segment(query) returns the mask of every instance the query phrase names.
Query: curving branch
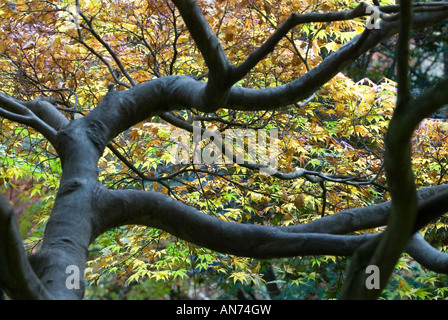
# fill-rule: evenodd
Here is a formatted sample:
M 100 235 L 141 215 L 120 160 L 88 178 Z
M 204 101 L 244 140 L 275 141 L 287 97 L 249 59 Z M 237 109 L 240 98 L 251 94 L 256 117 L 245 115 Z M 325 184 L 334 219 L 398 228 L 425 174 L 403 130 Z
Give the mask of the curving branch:
M 407 252 L 419 263 L 426 268 L 435 272 L 448 274 L 448 254 L 440 252 L 440 251 L 433 247 L 425 240 L 421 234 L 416 233 L 410 240 L 406 248 L 406 252 Z
M 330 55 L 316 67 L 292 82 L 273 88 L 255 89 L 232 86 L 225 100 L 220 104 L 215 104 L 208 100 L 206 92 L 209 88 L 209 82 L 202 82 L 190 77 L 182 76 L 169 76 L 152 80 L 134 87 L 128 90 L 113 92 L 114 99 L 108 99 L 107 94 L 104 102 L 94 109 L 91 113 L 103 113 L 102 117 L 111 127 L 110 137 L 113 137 L 123 130 L 154 115 L 160 115 L 173 110 L 195 108 L 201 111 L 215 111 L 218 107 L 222 107 L 235 110 L 244 110 L 249 111 L 274 109 L 293 104 L 298 101 L 306 99 L 347 65 L 382 40 L 398 31 L 398 23 L 394 21 L 382 21 L 380 29 L 366 30 Z M 413 17 L 413 28 L 419 28 L 433 24 L 448 17 L 448 12 L 425 13 Z M 125 119 L 117 116 L 116 109 L 122 109 L 128 115 Z M 221 98 L 222 89 L 213 93 Z M 225 78 L 225 74 L 221 75 Z
M 38 99 L 34 100 L 34 102 L 23 102 L 15 99 L 3 93 L 0 93 L 0 115 L 6 118 L 31 127 L 45 136 L 53 145 L 57 145 L 57 130 L 59 126 L 67 123 L 68 121 L 54 106 L 44 100 Z
M 427 116 L 448 102 L 448 96 L 446 92 L 447 79 L 442 80 L 434 87 L 425 92 L 415 100 L 410 100 L 410 88 L 408 70 L 408 57 L 409 35 L 412 16 L 409 1 L 401 3 L 400 20 L 400 33 L 397 48 L 397 54 L 400 61 L 397 68 L 399 82 L 396 107 L 394 114 L 390 122 L 386 139 L 386 146 L 385 163 L 388 185 L 392 200 L 391 214 L 388 223 L 388 227 L 382 237 L 368 244 L 357 254 L 348 276 L 343 293 L 343 298 L 376 298 L 382 290 L 369 290 L 359 284 L 364 283 L 365 274 L 360 271 L 367 265 L 377 265 L 381 271 L 381 289 L 385 286 L 396 262 L 406 246 L 410 237 L 423 225 L 432 219 L 445 213 L 448 208 L 445 194 L 436 197 L 430 202 L 423 203 L 419 207 L 412 168 L 411 155 L 411 139 L 417 125 Z
M 103 189 L 98 193 L 99 203 L 99 215 L 95 229 L 98 234 L 112 228 L 124 225 L 135 224 L 158 228 L 187 241 L 219 252 L 242 256 L 265 259 L 272 258 L 291 257 L 299 255 L 333 255 L 350 256 L 361 246 L 373 241 L 378 242 L 384 234 L 344 235 L 348 233 L 387 225 L 391 203 L 387 202 L 368 207 L 347 210 L 303 225 L 278 227 L 244 224 L 226 221 L 205 214 L 193 208 L 160 193 L 130 190 L 120 190 L 112 191 Z M 433 248 L 428 251 L 428 244 L 417 232 L 407 245 L 406 251 L 420 263 L 430 269 L 436 266 L 433 257 L 437 262 L 447 261 L 448 255 Z M 419 191 L 421 202 L 419 216 L 424 216 L 435 211 L 440 215 L 448 211 L 448 204 L 446 200 L 443 207 L 436 199 L 447 198 L 448 185 L 426 188 Z M 448 272 L 448 264 L 437 264 L 437 271 Z
M 100 234 L 111 228 L 127 224 L 139 224 L 162 229 L 185 240 L 221 252 L 258 258 L 270 258 L 317 254 L 352 256 L 362 265 L 367 261 L 378 262 L 378 257 L 370 258 L 377 248 L 381 255 L 388 253 L 383 247 L 390 244 L 390 231 L 395 229 L 393 222 L 382 234 L 345 235 L 350 232 L 386 225 L 392 219 L 411 216 L 392 256 L 407 250 L 430 266 L 432 258 L 446 261 L 446 255 L 427 249 L 427 245 L 417 235 L 410 239 L 415 232 L 448 210 L 447 185 L 416 191 L 410 181 L 408 158 L 402 168 L 401 155 L 390 153 L 387 167 L 393 194 L 393 202 L 341 212 L 302 226 L 276 227 L 243 224 L 216 219 L 163 194 L 133 190 L 106 190 L 98 181 L 98 161 L 113 138 L 130 127 L 156 114 L 181 127 L 190 124 L 175 117 L 170 111 L 195 108 L 201 111 L 213 111 L 220 107 L 236 110 L 267 110 L 290 105 L 307 98 L 355 59 L 385 38 L 398 32 L 400 24 L 395 16 L 384 16 L 379 29 L 366 30 L 333 53 L 316 67 L 292 82 L 275 88 L 252 89 L 233 86 L 235 82 L 275 47 L 284 32 L 291 29 L 293 25 L 313 19 L 345 19 L 362 14 L 363 5 L 342 13 L 294 15 L 263 45 L 238 67 L 231 66 L 196 2 L 175 0 L 175 4 L 194 38 L 209 68 L 208 82 L 203 82 L 188 76 L 168 76 L 133 86 L 131 78 L 124 91 L 109 90 L 101 103 L 84 117 L 71 121 L 61 118 L 51 101 L 37 100 L 23 102 L 0 93 L 0 115 L 31 126 L 43 134 L 55 145 L 63 165 L 63 173 L 53 210 L 47 224 L 41 250 L 27 261 L 10 205 L 0 196 L 0 244 L 8 243 L 0 252 L 0 283 L 13 297 L 38 298 L 81 299 L 84 289 L 70 290 L 65 285 L 67 265 L 74 265 L 83 271 L 87 260 L 89 244 Z M 404 153 L 408 155 L 410 132 L 428 111 L 448 101 L 447 93 L 442 90 L 448 82 L 445 80 L 413 102 L 405 98 L 403 105 L 409 111 L 395 119 L 399 125 L 392 124 L 388 149 L 401 148 L 404 142 Z M 412 28 L 418 28 L 431 25 L 448 18 L 448 10 L 432 11 L 403 10 L 400 14 L 403 30 L 410 26 L 409 19 L 412 13 Z M 329 178 L 347 182 L 346 178 L 324 177 L 304 170 L 290 175 L 316 179 Z M 396 12 L 395 8 L 383 8 L 386 12 Z M 23 296 L 15 291 L 24 288 Z M 93 32 L 86 17 L 88 31 Z M 404 181 L 407 189 L 399 190 Z M 97 53 L 97 57 L 107 64 L 103 57 Z M 290 178 L 276 172 L 277 177 Z M 426 200 L 417 202 L 419 196 Z M 116 55 L 115 63 L 120 63 Z
M 417 212 L 417 193 L 412 170 L 411 153 L 411 138 L 415 128 L 411 123 L 406 122 L 402 115 L 408 112 L 407 105 L 410 97 L 409 68 L 409 46 L 412 18 L 412 0 L 400 2 L 399 23 L 399 36 L 397 46 L 398 66 L 397 71 L 398 85 L 397 100 L 395 110 L 389 125 L 385 141 L 385 168 L 388 185 L 392 201 L 391 212 L 388 222 L 388 226 L 371 257 L 369 264 L 377 265 L 381 271 L 380 280 L 380 290 L 374 290 L 362 289 L 366 297 L 376 298 L 385 286 L 400 256 L 413 233 Z M 347 286 L 350 286 L 351 278 L 347 282 Z M 360 282 L 356 285 L 361 288 Z
M 200 51 L 209 69 L 208 76 L 209 79 L 206 86 L 203 90 L 201 98 L 202 104 L 207 110 L 217 109 L 224 103 L 230 87 L 233 83 L 229 79 L 229 72 L 231 69 L 231 65 L 217 37 L 206 20 L 199 6 L 195 0 L 173 0 L 174 3 L 178 9 L 188 29 Z
M 394 268 L 396 259 L 387 260 L 384 256 L 389 257 L 395 255 L 395 259 L 401 254 L 408 242 L 409 237 L 414 233 L 414 238 L 419 230 L 442 215 L 448 212 L 448 192 L 442 188 L 440 193 L 435 194 L 424 201 L 420 201 L 417 206 L 418 192 L 414 199 L 412 195 L 415 190 L 410 163 L 404 164 L 406 160 L 410 162 L 410 156 L 408 151 L 408 158 L 404 159 L 402 155 L 396 155 L 395 164 L 388 164 L 393 167 L 389 169 L 388 178 L 397 179 L 392 185 L 393 191 L 392 196 L 398 208 L 391 208 L 393 213 L 388 221 L 388 227 L 382 237 L 375 240 L 363 247 L 361 251 L 355 254 L 354 263 L 351 268 L 343 295 L 344 298 L 367 296 L 372 293 L 377 294 L 372 291 L 365 292 L 355 290 L 354 288 L 363 288 L 363 286 L 357 286 L 350 282 L 361 281 L 359 277 L 366 276 L 360 270 L 364 269 L 366 265 L 373 264 L 378 265 L 387 275 L 387 269 Z M 399 119 L 400 129 L 404 131 L 404 138 L 396 140 L 396 145 L 389 144 L 389 148 L 395 151 L 410 143 L 410 137 L 418 122 L 447 103 L 448 103 L 448 96 L 445 89 L 448 82 L 448 78 L 439 82 L 436 86 L 426 91 L 414 100 L 408 101 L 402 108 L 407 111 L 394 119 Z M 422 240 L 412 240 L 409 248 L 413 249 L 409 253 L 420 263 L 431 269 L 434 268 L 436 262 L 444 262 L 436 268 L 441 272 L 447 272 L 445 256 Z M 412 216 L 412 210 L 415 210 L 415 217 Z M 401 134 L 395 132 L 395 138 Z M 403 177 L 406 173 L 406 167 L 408 178 Z M 384 285 L 387 279 L 382 279 Z M 389 131 L 389 135 L 394 132 Z M 399 211 L 400 215 L 396 216 Z
M 285 227 L 294 232 L 306 232 L 321 233 L 326 232 L 334 234 L 344 234 L 352 232 L 385 226 L 390 215 L 391 201 L 381 203 L 370 206 L 355 208 L 342 211 L 332 215 L 301 225 L 296 225 Z M 435 219 L 448 211 L 448 204 L 443 202 L 448 192 L 448 185 L 440 185 L 419 189 L 417 193 L 419 204 L 419 211 L 415 231 L 416 232 Z
M 200 51 L 209 69 L 209 77 L 224 87 L 228 86 L 226 78 L 231 65 L 223 49 L 219 40 L 206 20 L 196 0 L 174 0 L 173 2 L 179 11 L 188 29 Z
M 285 227 L 272 227 L 225 221 L 205 214 L 193 208 L 162 194 L 148 191 L 122 190 L 111 191 L 103 190 L 100 194 L 100 216 L 98 220 L 97 232 L 101 233 L 111 228 L 131 224 L 143 225 L 164 230 L 175 236 L 190 242 L 219 252 L 262 259 L 318 254 L 337 255 L 351 255 L 360 244 L 371 238 L 371 235 L 350 236 L 315 233 L 292 232 Z
M 366 15 L 366 10 L 369 6 L 366 2 L 362 2 L 353 9 L 339 12 L 317 13 L 298 14 L 296 13 L 291 14 L 285 22 L 281 24 L 271 36 L 258 48 L 249 55 L 246 60 L 237 67 L 235 69 L 232 73 L 232 81 L 235 83 L 244 77 L 251 70 L 264 58 L 273 51 L 277 44 L 295 27 L 301 24 L 320 22 L 331 22 L 349 20 Z
M 5 291 L 8 296 L 14 299 L 51 299 L 52 295 L 47 291 L 29 263 L 27 255 L 24 250 L 21 236 L 15 216 L 15 212 L 5 197 L 0 194 L 0 242 L 1 246 L 0 255 L 0 285 Z

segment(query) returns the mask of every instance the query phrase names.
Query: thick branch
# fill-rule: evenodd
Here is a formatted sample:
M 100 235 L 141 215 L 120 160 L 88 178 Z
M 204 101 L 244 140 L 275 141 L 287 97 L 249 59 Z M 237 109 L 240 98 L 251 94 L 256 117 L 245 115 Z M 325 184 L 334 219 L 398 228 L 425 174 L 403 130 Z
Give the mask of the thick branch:
M 217 37 L 206 20 L 200 8 L 195 0 L 173 0 L 174 3 L 178 9 L 188 29 L 200 51 L 209 69 L 209 77 L 213 78 L 215 81 L 219 81 L 224 86 L 226 87 L 225 78 L 231 66 Z
M 410 32 L 410 28 L 412 21 L 412 1 L 403 1 L 400 6 L 399 29 L 399 36 L 396 48 L 397 58 L 397 84 L 398 82 L 396 112 L 405 112 L 405 106 L 410 97 L 409 61 L 409 52 Z
M 339 12 L 317 13 L 300 14 L 294 13 L 282 24 L 275 31 L 260 47 L 249 55 L 246 60 L 235 69 L 232 75 L 232 80 L 234 83 L 241 79 L 251 70 L 266 56 L 271 52 L 272 52 L 281 39 L 287 36 L 288 32 L 295 27 L 300 24 L 316 22 L 330 22 L 347 20 L 366 15 L 366 9 L 369 4 L 363 2 L 353 9 Z
M 416 233 L 411 239 L 408 244 L 406 250 L 416 261 L 426 268 L 435 272 L 448 274 L 448 254 L 441 252 L 435 248 L 430 245 L 419 233 Z
M 49 102 L 40 101 L 42 108 L 37 108 L 32 111 L 33 108 L 27 108 L 32 103 L 19 101 L 3 93 L 0 93 L 0 116 L 4 117 L 11 120 L 31 127 L 42 134 L 54 145 L 56 145 L 57 128 L 54 127 L 54 122 L 46 120 L 52 119 L 56 113 L 61 117 L 63 117 L 61 113 L 53 106 Z M 38 110 L 39 114 L 33 113 Z
M 36 275 L 29 262 L 26 254 L 24 250 L 22 240 L 13 209 L 7 200 L 0 193 L 0 242 L 1 246 L 0 255 L 0 287 L 5 290 L 8 296 L 13 299 L 50 299 L 52 298 Z
M 390 207 L 388 202 L 370 207 L 348 210 L 301 226 L 281 227 L 274 227 L 243 224 L 225 221 L 204 214 L 165 195 L 152 192 L 130 190 L 110 191 L 103 189 L 98 195 L 99 209 L 101 213 L 96 229 L 99 234 L 111 228 L 129 224 L 138 224 L 161 229 L 185 240 L 220 252 L 257 258 L 269 258 L 316 254 L 341 255 L 352 255 L 358 247 L 367 240 L 373 239 L 376 235 L 366 235 L 362 237 L 338 235 L 342 233 L 382 226 L 386 223 Z M 420 190 L 420 198 L 424 200 L 419 215 L 424 216 L 438 207 L 440 203 L 430 201 L 447 193 L 448 186 L 438 186 Z M 424 247 L 421 243 L 418 247 L 414 246 L 411 252 L 419 257 L 423 254 L 417 250 Z M 422 263 L 428 263 L 423 258 Z M 444 210 L 438 209 L 439 214 Z M 444 211 L 448 211 L 447 204 Z
M 446 196 L 440 195 L 425 203 L 421 204 L 417 207 L 417 201 L 411 161 L 411 138 L 417 124 L 427 116 L 448 102 L 448 96 L 446 91 L 447 79 L 440 81 L 438 85 L 428 90 L 413 101 L 409 100 L 409 83 L 407 61 L 407 42 L 409 38 L 409 28 L 405 27 L 410 23 L 411 14 L 408 7 L 409 3 L 402 3 L 401 21 L 403 33 L 399 35 L 402 39 L 398 44 L 398 55 L 401 59 L 399 71 L 399 89 L 396 109 L 390 123 L 386 141 L 386 153 L 385 157 L 387 180 L 393 203 L 391 215 L 387 230 L 381 239 L 365 247 L 362 253 L 358 255 L 359 259 L 354 259 L 355 264 L 351 268 L 344 292 L 344 297 L 367 297 L 374 298 L 378 296 L 380 290 L 368 291 L 363 285 L 365 275 L 360 271 L 364 268 L 366 263 L 377 265 L 382 272 L 381 286 L 384 287 L 392 271 L 399 256 L 408 242 L 409 237 L 432 219 L 439 216 L 447 211 Z M 351 282 L 358 282 L 360 296 L 353 295 L 355 285 Z M 369 252 L 373 255 L 369 257 Z
M 107 94 L 103 102 L 88 115 L 104 122 L 110 130 L 107 136 L 111 139 L 124 130 L 146 119 L 151 116 L 158 115 L 177 109 L 185 109 L 194 108 L 201 110 L 210 111 L 210 105 L 214 111 L 219 104 L 209 104 L 207 91 L 210 82 L 202 82 L 186 76 L 169 76 L 152 80 L 124 91 L 112 91 Z M 289 105 L 307 98 L 328 81 L 348 64 L 382 40 L 398 31 L 398 23 L 394 21 L 382 21 L 380 29 L 366 30 L 363 34 L 356 37 L 329 56 L 321 63 L 301 77 L 287 84 L 282 85 L 275 88 L 253 89 L 235 86 L 231 88 L 226 101 L 221 106 L 226 108 L 238 110 L 267 110 Z M 443 20 L 448 16 L 448 12 L 422 13 L 413 18 L 413 27 L 418 28 L 433 24 Z M 222 90 L 220 89 L 214 93 L 221 99 Z
M 285 228 L 293 232 L 304 232 L 342 234 L 384 226 L 386 225 L 390 214 L 391 202 L 387 201 L 375 205 L 350 209 L 339 212 L 329 216 L 300 225 L 289 226 Z M 418 217 L 415 229 L 416 232 L 432 221 L 448 211 L 448 203 L 445 203 L 447 198 L 448 190 L 448 185 L 440 185 L 420 189 L 416 192 L 419 202 L 419 206 Z
M 409 124 L 409 128 L 414 128 L 425 118 L 429 116 L 436 111 L 448 103 L 448 90 L 446 89 L 448 86 L 448 76 L 438 82 L 436 85 L 426 90 L 413 100 L 408 101 L 406 108 L 407 111 L 402 116 Z
M 257 258 L 272 258 L 314 254 L 343 255 L 351 255 L 360 244 L 371 238 L 372 235 L 352 236 L 310 233 L 292 233 L 283 228 L 254 225 L 225 221 L 202 213 L 195 209 L 162 194 L 151 192 L 129 190 L 109 191 L 103 190 L 100 202 L 102 215 L 99 220 L 98 232 L 100 233 L 110 228 L 130 224 L 137 224 L 162 229 L 173 235 L 190 242 L 219 252 Z
M 397 47 L 397 54 L 400 61 L 398 65 L 398 94 L 396 107 L 392 118 L 390 122 L 386 138 L 385 166 L 388 185 L 392 200 L 391 213 L 386 231 L 371 243 L 365 245 L 357 255 L 358 259 L 354 259 L 343 291 L 343 298 L 368 299 L 376 299 L 386 284 L 400 255 L 404 250 L 413 232 L 417 215 L 417 197 L 411 162 L 411 138 L 415 128 L 403 116 L 407 110 L 407 104 L 409 97 L 408 56 L 408 50 L 412 15 L 411 10 L 411 1 L 400 1 L 400 32 Z M 361 271 L 365 270 L 365 259 L 369 260 L 369 265 L 376 265 L 380 270 L 380 290 L 371 290 L 365 287 L 365 274 Z
M 213 110 L 219 108 L 225 101 L 229 89 L 233 84 L 230 80 L 230 71 L 232 67 L 219 41 L 202 13 L 201 9 L 195 0 L 183 0 L 179 1 L 175 0 L 174 2 L 187 26 L 188 29 L 204 58 L 206 64 L 209 69 L 207 84 L 202 96 L 202 107 L 206 110 Z

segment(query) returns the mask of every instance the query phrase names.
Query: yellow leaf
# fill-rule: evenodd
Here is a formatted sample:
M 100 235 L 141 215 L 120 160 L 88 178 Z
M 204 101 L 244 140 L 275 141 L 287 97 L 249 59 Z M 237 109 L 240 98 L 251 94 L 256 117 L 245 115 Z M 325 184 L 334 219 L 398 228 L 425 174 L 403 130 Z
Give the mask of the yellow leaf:
M 296 198 L 295 197 L 294 204 L 296 208 L 300 208 L 304 206 L 304 199 L 303 194 L 299 194 Z
M 56 48 L 60 46 L 61 44 L 61 39 L 60 37 L 56 37 L 52 42 L 50 46 L 52 48 Z

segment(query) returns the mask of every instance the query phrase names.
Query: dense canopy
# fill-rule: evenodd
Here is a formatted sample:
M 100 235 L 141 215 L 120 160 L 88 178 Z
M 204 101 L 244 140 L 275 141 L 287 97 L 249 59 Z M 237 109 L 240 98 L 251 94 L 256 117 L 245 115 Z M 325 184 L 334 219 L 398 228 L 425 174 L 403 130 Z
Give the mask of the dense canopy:
M 132 289 L 147 298 L 176 297 L 205 298 L 309 299 L 446 298 L 448 264 L 447 245 L 447 127 L 444 107 L 448 102 L 447 2 L 375 1 L 371 3 L 356 1 L 196 0 L 10 0 L 0 3 L 0 287 L 10 299 L 136 298 L 133 294 L 113 293 L 116 287 Z

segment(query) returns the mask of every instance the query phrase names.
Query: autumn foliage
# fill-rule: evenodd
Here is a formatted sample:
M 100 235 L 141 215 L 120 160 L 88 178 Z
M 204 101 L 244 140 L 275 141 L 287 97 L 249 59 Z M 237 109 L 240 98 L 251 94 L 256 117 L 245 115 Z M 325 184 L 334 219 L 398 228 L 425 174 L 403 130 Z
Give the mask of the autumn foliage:
M 324 233 L 310 227 L 321 219 L 391 201 L 385 166 L 385 139 L 397 102 L 398 78 L 385 78 L 373 81 L 366 76 L 357 81 L 349 77 L 354 59 L 351 55 L 334 76 L 301 99 L 278 107 L 243 107 L 224 104 L 213 110 L 191 107 L 174 108 L 169 114 L 158 112 L 122 131 L 109 142 L 98 162 L 98 181 L 110 190 L 154 191 L 220 220 L 271 227 L 303 227 L 304 232 Z M 220 85 L 212 68 L 202 47 L 186 23 L 176 1 L 134 0 L 31 1 L 17 0 L 0 3 L 0 91 L 18 101 L 35 101 L 39 98 L 52 104 L 70 122 L 88 116 L 112 92 L 125 92 L 142 84 L 171 76 L 187 76 L 205 83 L 211 79 Z M 180 238 L 166 230 L 137 224 L 127 224 L 106 230 L 90 243 L 85 275 L 87 297 L 139 298 L 139 292 L 152 298 L 181 296 L 193 298 L 226 296 L 232 298 L 255 295 L 259 298 L 338 298 L 349 264 L 346 255 L 322 251 L 290 256 L 267 258 L 221 252 Z M 39 253 L 46 223 L 51 216 L 63 169 L 57 148 L 40 131 L 10 115 L 11 111 L 2 99 L 0 118 L 0 189 L 6 197 L 10 191 L 21 195 L 9 199 L 14 206 L 27 204 L 18 217 L 27 254 Z M 345 18 L 326 20 L 317 16 L 290 29 L 263 58 L 235 83 L 234 87 L 266 89 L 284 86 L 318 68 L 327 58 L 354 43 L 365 30 L 367 15 L 360 14 Z M 325 1 L 228 0 L 224 1 L 197 1 L 207 23 L 218 39 L 231 65 L 240 66 L 294 14 L 353 12 L 360 2 L 347 0 L 334 2 Z M 276 173 L 264 176 L 254 166 L 234 164 L 178 163 L 169 150 L 179 142 L 171 138 L 179 127 L 186 136 L 192 137 L 192 124 L 221 133 L 228 129 L 279 130 Z M 412 168 L 417 190 L 446 184 L 448 129 L 445 119 L 428 118 L 417 126 L 411 141 Z M 416 264 L 414 257 L 403 253 L 389 282 L 400 290 L 385 289 L 382 298 L 446 298 L 446 277 Z M 419 229 L 423 238 L 445 255 L 447 248 L 446 218 L 442 217 Z M 385 231 L 386 222 L 380 222 L 328 233 L 370 237 Z M 398 9 L 388 1 L 380 1 L 384 12 L 392 16 Z M 113 293 L 116 287 L 134 288 L 137 293 L 120 296 Z M 411 282 L 403 270 L 415 270 Z

